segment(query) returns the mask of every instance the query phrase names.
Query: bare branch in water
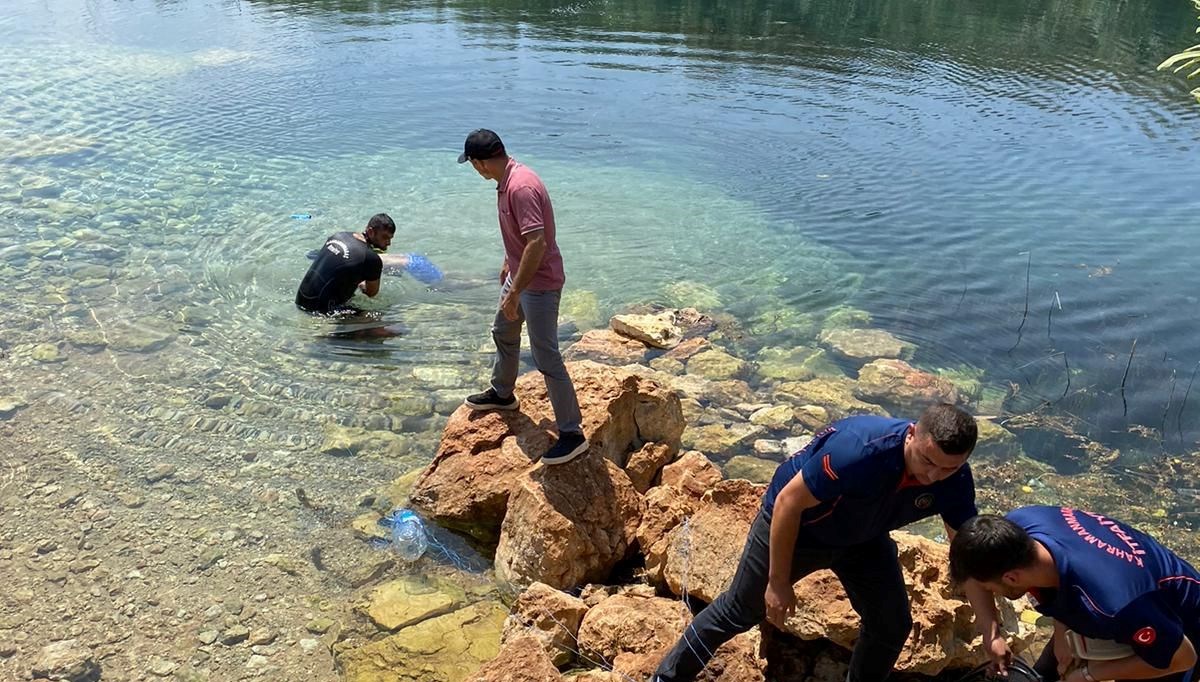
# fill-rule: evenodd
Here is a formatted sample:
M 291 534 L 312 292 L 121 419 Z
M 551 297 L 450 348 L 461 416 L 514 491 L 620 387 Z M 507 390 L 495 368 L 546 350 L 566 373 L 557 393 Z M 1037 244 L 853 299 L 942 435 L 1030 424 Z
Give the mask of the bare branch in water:
M 1128 410 L 1125 395 L 1125 387 L 1127 379 L 1136 348 L 1137 343 L 1137 339 L 1135 338 L 1132 345 L 1127 364 L 1120 387 L 1120 391 L 1123 403 L 1123 416 L 1127 416 L 1127 412 Z
M 1177 428 L 1181 445 L 1183 445 L 1182 422 L 1182 416 L 1193 383 L 1196 377 L 1197 371 L 1200 367 L 1200 362 L 1199 360 L 1193 370 L 1183 397 L 1177 416 Z
M 1167 424 L 1168 413 L 1171 405 L 1176 384 L 1176 370 L 1172 369 L 1169 395 L 1162 416 L 1162 422 L 1160 430 L 1160 446 L 1165 447 L 1165 432 Z
M 1026 278 L 1025 299 L 1024 311 L 1022 319 L 1017 331 L 1017 340 L 1013 347 L 1008 350 L 1009 354 L 1019 346 L 1022 336 L 1022 332 L 1028 316 L 1029 308 L 1030 280 L 1030 276 L 1032 253 L 1032 249 L 1028 253 Z

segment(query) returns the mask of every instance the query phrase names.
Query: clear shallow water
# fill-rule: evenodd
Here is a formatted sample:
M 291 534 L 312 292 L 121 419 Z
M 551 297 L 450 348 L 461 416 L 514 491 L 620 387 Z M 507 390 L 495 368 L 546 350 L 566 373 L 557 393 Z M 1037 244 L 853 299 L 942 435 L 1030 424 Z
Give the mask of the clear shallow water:
M 1191 264 L 1198 208 L 1194 190 L 1200 115 L 1182 84 L 1152 67 L 1192 37 L 1188 5 L 1164 0 L 1115 9 L 1077 2 L 957 3 L 829 2 L 805 3 L 488 3 L 223 2 L 91 4 L 65 1 L 7 8 L 0 27 L 0 280 L 9 296 L 2 316 L 14 390 L 31 394 L 29 348 L 94 334 L 135 336 L 123 344 L 152 352 L 130 360 L 121 349 L 83 354 L 64 344 L 71 377 L 93 377 L 85 397 L 103 403 L 105 380 L 136 378 L 146 391 L 201 402 L 220 386 L 260 396 L 280 442 L 311 446 L 325 421 L 368 425 L 381 395 L 447 401 L 486 375 L 492 290 L 434 293 L 390 277 L 373 308 L 412 331 L 386 343 L 329 340 L 325 324 L 298 314 L 290 304 L 309 251 L 332 231 L 359 228 L 372 213 L 385 209 L 402 225 L 394 249 L 422 251 L 449 272 L 488 279 L 500 260 L 490 186 L 453 160 L 466 130 L 489 125 L 544 177 L 554 198 L 578 325 L 596 325 L 632 303 L 655 301 L 729 312 L 759 332 L 741 343 L 748 355 L 761 346 L 811 343 L 813 328 L 786 322 L 847 304 L 870 311 L 876 325 L 919 344 L 915 362 L 930 368 L 971 367 L 1012 414 L 1036 409 L 1075 417 L 1078 429 L 1140 457 L 1195 449 L 1200 394 L 1178 408 L 1195 365 L 1199 276 Z M 412 428 L 438 428 L 411 408 Z M 1118 391 L 1136 337 L 1123 403 Z

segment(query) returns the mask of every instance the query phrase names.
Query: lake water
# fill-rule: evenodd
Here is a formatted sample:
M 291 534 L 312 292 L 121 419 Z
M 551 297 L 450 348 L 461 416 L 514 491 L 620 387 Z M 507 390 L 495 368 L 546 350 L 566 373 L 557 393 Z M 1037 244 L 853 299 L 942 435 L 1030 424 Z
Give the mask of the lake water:
M 1189 391 L 1200 356 L 1199 196 L 1200 111 L 1182 79 L 1154 71 L 1161 59 L 1194 42 L 1194 11 L 1182 0 L 1111 4 L 1072 0 L 952 1 L 812 0 L 804 2 L 457 0 L 445 2 L 49 0 L 7 4 L 0 16 L 0 314 L 0 397 L 15 397 L 39 431 L 25 446 L 116 475 L 139 475 L 164 462 L 214 477 L 210 495 L 233 501 L 262 492 L 228 459 L 251 451 L 290 453 L 295 465 L 270 474 L 270 485 L 346 494 L 429 460 L 446 411 L 487 377 L 494 289 L 430 292 L 407 278 L 387 278 L 371 308 L 409 333 L 375 342 L 329 337 L 330 324 L 299 314 L 291 303 L 309 251 L 334 231 L 361 229 L 371 214 L 386 210 L 400 226 L 392 250 L 422 252 L 456 278 L 492 279 L 501 259 L 493 196 L 487 182 L 454 161 L 468 130 L 488 126 L 543 177 L 554 199 L 568 280 L 564 312 L 582 330 L 636 304 L 692 305 L 736 319 L 747 332 L 736 350 L 812 343 L 822 317 L 844 305 L 869 312 L 873 324 L 918 345 L 913 363 L 977 381 L 980 411 L 1003 417 L 1033 413 L 1062 422 L 1138 463 L 1197 450 L 1200 385 Z M 331 424 L 403 431 L 411 444 L 404 462 L 355 462 L 314 454 Z M 1054 439 L 1026 438 L 1031 455 L 1054 463 Z M 13 459 L 7 481 L 38 478 Z

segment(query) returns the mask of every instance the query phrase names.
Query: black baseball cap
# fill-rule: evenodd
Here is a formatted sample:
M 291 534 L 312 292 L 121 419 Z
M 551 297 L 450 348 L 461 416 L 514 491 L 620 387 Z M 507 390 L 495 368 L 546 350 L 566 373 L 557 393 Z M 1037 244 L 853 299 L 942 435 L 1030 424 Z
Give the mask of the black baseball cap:
M 458 158 L 458 163 L 464 163 L 469 160 L 486 160 L 505 154 L 505 147 L 499 136 L 495 132 L 485 129 L 477 129 L 467 136 L 464 146 L 464 151 Z

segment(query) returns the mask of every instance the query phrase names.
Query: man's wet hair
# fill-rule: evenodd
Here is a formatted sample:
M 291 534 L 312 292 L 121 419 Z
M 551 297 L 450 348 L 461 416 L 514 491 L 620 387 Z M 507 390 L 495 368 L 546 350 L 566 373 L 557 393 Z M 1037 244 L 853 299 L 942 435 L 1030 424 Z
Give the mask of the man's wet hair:
M 969 579 L 985 582 L 996 582 L 1008 571 L 1031 566 L 1036 559 L 1036 548 L 1033 540 L 1024 529 L 1004 517 L 990 514 L 982 514 L 969 519 L 958 530 L 951 544 L 949 552 L 951 580 L 960 584 Z
M 396 229 L 394 221 L 385 213 L 380 213 L 371 217 L 367 225 L 367 229 L 382 230 L 395 234 Z
M 929 435 L 941 450 L 947 455 L 968 456 L 975 446 L 978 435 L 978 428 L 974 417 L 961 408 L 947 403 L 940 403 L 927 408 L 918 420 L 918 428 Z

